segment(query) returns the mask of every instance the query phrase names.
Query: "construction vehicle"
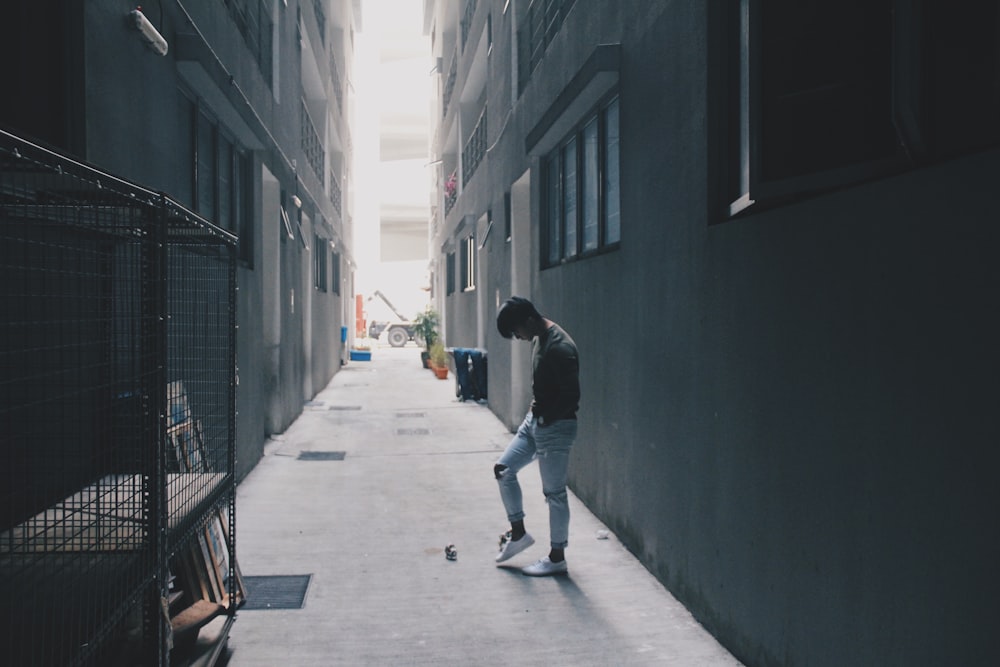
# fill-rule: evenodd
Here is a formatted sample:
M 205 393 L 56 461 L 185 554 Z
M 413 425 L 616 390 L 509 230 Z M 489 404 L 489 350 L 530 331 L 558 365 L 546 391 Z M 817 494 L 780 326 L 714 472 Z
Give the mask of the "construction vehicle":
M 398 322 L 374 321 L 369 322 L 368 335 L 372 338 L 378 338 L 385 331 L 387 342 L 393 347 L 404 347 L 408 341 L 417 341 L 415 325 L 401 314 L 387 297 L 379 290 L 375 290 L 372 296 L 368 298 L 368 302 L 376 297 L 380 298 L 396 316 L 399 320 Z

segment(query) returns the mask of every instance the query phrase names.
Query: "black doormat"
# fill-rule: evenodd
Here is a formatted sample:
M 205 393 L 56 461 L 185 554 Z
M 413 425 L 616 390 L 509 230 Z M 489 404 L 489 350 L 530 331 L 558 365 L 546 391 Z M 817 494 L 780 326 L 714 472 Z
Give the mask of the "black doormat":
M 308 587 L 311 580 L 311 574 L 298 575 L 245 576 L 244 582 L 247 593 L 246 602 L 240 609 L 245 610 L 302 609 Z
M 317 461 L 340 461 L 345 460 L 346 452 L 342 451 L 303 451 L 299 453 L 298 460 Z

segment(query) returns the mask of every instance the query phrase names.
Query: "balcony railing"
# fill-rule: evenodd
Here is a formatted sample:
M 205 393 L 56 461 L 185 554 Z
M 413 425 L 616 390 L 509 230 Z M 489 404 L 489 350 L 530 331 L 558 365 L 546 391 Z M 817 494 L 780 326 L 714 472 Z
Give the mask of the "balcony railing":
M 307 161 L 310 165 L 318 179 L 322 184 L 324 177 L 325 151 L 320 136 L 303 100 L 301 104 L 301 147 Z
M 452 55 L 447 77 L 445 83 L 443 93 L 442 116 L 443 118 L 447 116 L 448 109 L 455 87 L 457 75 L 457 52 Z
M 329 197 L 338 218 L 342 219 L 342 191 L 339 178 L 337 177 L 336 173 L 331 164 L 330 171 L 330 180 Z
M 565 18 L 577 0 L 532 0 L 518 30 L 518 71 L 519 91 L 523 91 L 535 69 L 542 59 L 548 45 L 559 31 Z
M 477 0 L 466 0 L 463 15 L 461 22 L 461 44 L 463 51 L 465 47 L 477 5 Z
M 325 13 L 322 0 L 314 0 L 313 6 L 318 28 L 320 38 L 322 43 L 325 44 L 326 20 Z
M 243 35 L 247 45 L 257 62 L 263 76 L 268 85 L 272 85 L 272 34 L 273 24 L 271 18 L 270 2 L 266 3 L 262 0 L 234 0 L 230 5 L 230 10 L 237 27 Z
M 332 51 L 329 62 L 331 82 L 339 113 L 343 115 L 343 93 L 340 73 L 335 55 Z
M 470 181 L 485 155 L 487 147 L 487 114 L 485 107 L 463 149 L 462 157 L 463 173 L 463 186 Z

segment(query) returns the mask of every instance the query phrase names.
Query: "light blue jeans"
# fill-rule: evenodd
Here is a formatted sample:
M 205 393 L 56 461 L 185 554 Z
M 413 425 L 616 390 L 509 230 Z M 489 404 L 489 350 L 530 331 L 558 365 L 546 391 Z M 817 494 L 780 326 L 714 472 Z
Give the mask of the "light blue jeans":
M 550 538 L 551 548 L 565 548 L 568 544 L 568 533 L 570 514 L 567 496 L 567 471 L 570 451 L 577 433 L 577 419 L 560 420 L 540 427 L 532 413 L 528 412 L 525 419 L 496 464 L 508 467 L 498 475 L 499 492 L 510 522 L 524 519 L 522 490 L 517 477 L 518 472 L 537 458 L 543 490 L 549 509 Z

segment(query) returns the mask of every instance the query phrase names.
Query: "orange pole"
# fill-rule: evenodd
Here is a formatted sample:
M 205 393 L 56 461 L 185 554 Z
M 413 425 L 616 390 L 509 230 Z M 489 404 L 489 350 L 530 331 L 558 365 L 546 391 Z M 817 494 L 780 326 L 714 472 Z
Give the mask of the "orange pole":
M 356 337 L 365 337 L 367 329 L 367 325 L 364 316 L 364 304 L 363 295 L 357 293 L 356 298 Z

